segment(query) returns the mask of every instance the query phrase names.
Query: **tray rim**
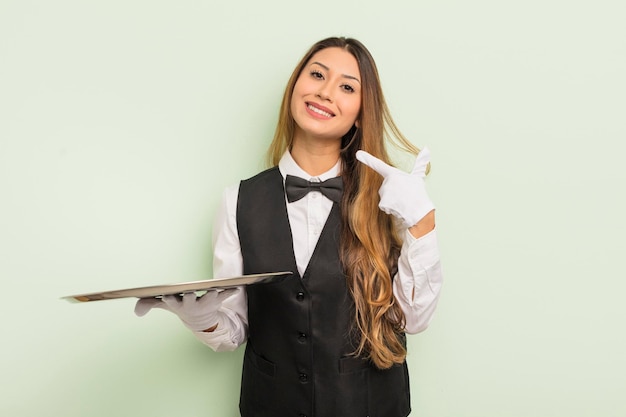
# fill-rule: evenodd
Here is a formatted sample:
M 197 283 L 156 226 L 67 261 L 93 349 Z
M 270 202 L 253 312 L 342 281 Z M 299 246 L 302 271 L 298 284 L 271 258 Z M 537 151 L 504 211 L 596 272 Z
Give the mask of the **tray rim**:
M 267 283 L 280 281 L 293 275 L 290 271 L 276 272 L 245 275 L 235 277 L 210 279 L 169 284 L 155 285 L 127 288 L 114 290 L 69 295 L 60 298 L 73 302 L 86 302 L 125 298 L 153 298 L 167 295 L 210 290 L 211 289 L 223 289 L 241 286 Z

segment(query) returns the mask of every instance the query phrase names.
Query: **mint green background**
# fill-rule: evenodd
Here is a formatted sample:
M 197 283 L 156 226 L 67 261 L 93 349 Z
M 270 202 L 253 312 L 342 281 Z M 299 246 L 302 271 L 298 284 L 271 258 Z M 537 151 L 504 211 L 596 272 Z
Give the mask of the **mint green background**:
M 223 188 L 258 171 L 273 130 L 282 89 L 295 63 L 314 40 L 341 33 L 361 39 L 376 57 L 389 105 L 401 129 L 416 145 L 431 147 L 433 169 L 427 185 L 438 208 L 438 226 L 446 280 L 439 310 L 428 332 L 409 338 L 414 417 L 569 417 L 626 415 L 625 249 L 626 31 L 624 2 L 617 1 L 396 1 L 297 2 L 293 1 L 35 1 L 0 0 L 0 278 L 4 290 L 0 310 L 0 415 L 84 417 L 113 416 L 236 416 L 242 351 L 217 354 L 200 344 L 173 316 L 160 310 L 136 319 L 131 299 L 76 305 L 58 299 L 67 294 L 210 278 L 212 219 Z

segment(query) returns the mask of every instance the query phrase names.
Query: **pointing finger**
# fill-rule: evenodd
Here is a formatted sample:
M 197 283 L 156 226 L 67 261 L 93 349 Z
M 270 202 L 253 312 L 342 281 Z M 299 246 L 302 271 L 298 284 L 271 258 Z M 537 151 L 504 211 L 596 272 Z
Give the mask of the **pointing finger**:
M 361 162 L 375 171 L 384 177 L 386 177 L 392 173 L 397 169 L 387 164 L 381 160 L 364 151 L 360 150 L 356 152 L 356 158 Z

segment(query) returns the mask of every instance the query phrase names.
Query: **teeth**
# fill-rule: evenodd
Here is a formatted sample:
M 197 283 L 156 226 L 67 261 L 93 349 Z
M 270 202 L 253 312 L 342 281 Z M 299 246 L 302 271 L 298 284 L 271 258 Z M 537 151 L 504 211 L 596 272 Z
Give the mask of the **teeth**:
M 308 108 L 314 112 L 318 114 L 322 115 L 326 117 L 332 117 L 332 114 L 331 114 L 320 109 L 311 105 L 308 105 Z

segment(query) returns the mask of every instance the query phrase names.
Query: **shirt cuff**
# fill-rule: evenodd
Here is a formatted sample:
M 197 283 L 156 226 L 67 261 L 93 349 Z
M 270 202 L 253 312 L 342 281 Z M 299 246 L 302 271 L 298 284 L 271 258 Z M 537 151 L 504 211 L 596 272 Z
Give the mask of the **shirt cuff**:
M 428 268 L 438 262 L 440 258 L 436 229 L 434 229 L 420 238 L 415 238 L 407 229 L 405 232 L 405 244 L 407 247 L 407 253 L 411 264 L 417 264 L 424 268 Z

